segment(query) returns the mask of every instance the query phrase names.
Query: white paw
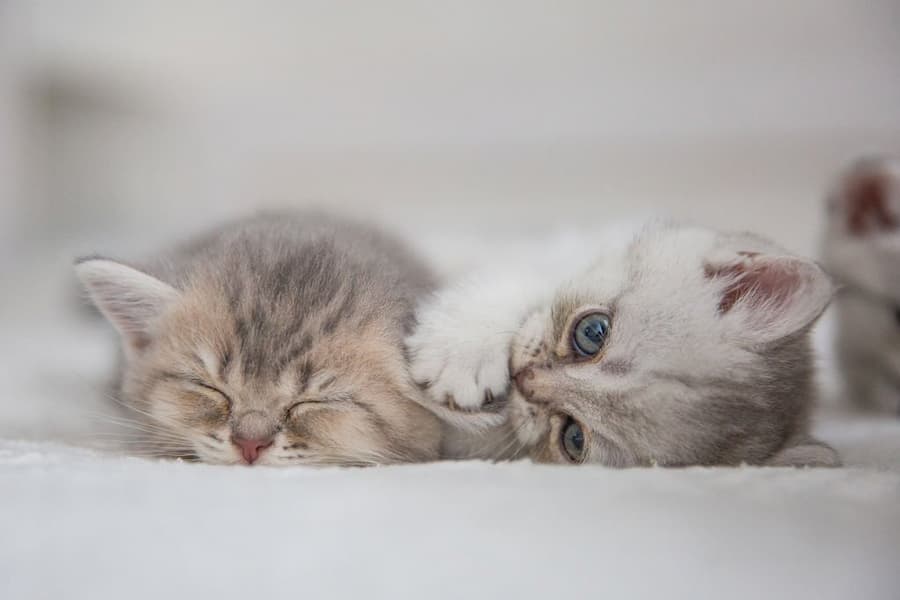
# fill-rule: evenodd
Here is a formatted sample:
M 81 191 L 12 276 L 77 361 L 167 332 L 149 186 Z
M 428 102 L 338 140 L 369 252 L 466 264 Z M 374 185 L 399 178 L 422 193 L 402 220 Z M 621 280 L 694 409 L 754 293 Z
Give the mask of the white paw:
M 515 332 L 506 315 L 497 316 L 496 311 L 482 304 L 472 306 L 481 299 L 459 297 L 458 293 L 444 293 L 419 311 L 419 327 L 406 341 L 411 361 L 411 372 L 414 380 L 425 388 L 430 399 L 449 408 L 468 412 L 493 409 L 505 398 L 510 380 L 508 369 L 510 340 Z

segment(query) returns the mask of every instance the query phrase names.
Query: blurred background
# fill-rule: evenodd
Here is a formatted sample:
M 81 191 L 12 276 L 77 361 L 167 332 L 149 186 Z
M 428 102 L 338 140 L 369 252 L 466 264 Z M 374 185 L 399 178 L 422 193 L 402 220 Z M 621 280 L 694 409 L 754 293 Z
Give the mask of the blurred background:
M 573 1 L 344 2 L 332 0 L 258 3 L 184 0 L 159 2 L 0 0 L 0 267 L 2 271 L 0 362 L 0 430 L 17 435 L 55 434 L 67 429 L 73 398 L 94 373 L 108 368 L 109 345 L 75 314 L 79 301 L 70 273 L 71 257 L 84 252 L 137 257 L 169 239 L 263 207 L 322 207 L 385 224 L 447 264 L 478 247 L 460 240 L 534 236 L 557 227 L 590 226 L 633 216 L 669 216 L 721 227 L 761 231 L 800 253 L 815 254 L 825 189 L 841 165 L 863 153 L 900 153 L 900 3 L 895 0 Z

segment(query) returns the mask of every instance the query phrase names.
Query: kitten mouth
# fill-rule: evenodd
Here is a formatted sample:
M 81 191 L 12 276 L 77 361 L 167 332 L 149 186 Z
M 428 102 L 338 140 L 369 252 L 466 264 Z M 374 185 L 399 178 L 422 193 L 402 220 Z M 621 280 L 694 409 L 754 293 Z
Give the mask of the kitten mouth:
M 524 397 L 518 388 L 514 387 L 509 396 L 509 415 L 510 423 L 524 449 L 529 449 L 535 447 L 549 431 L 549 415 L 542 404 L 534 404 Z

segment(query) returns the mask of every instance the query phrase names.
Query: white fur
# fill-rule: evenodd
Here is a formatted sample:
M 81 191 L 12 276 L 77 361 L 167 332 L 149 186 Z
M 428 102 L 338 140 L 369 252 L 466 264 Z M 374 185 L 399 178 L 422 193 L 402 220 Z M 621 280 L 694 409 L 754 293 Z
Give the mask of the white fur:
M 508 351 L 512 339 L 529 309 L 537 304 L 548 291 L 549 286 L 533 274 L 519 270 L 514 276 L 483 273 L 469 277 L 435 296 L 420 308 L 418 314 L 420 325 L 414 334 L 408 338 L 407 345 L 413 357 L 412 374 L 417 381 L 428 384 L 431 397 L 441 403 L 446 403 L 450 396 L 460 408 L 471 410 L 480 408 L 488 391 L 496 397 L 504 395 L 509 384 Z
M 580 232 L 567 232 L 517 247 L 514 255 L 488 260 L 482 268 L 451 283 L 420 306 L 417 312 L 418 328 L 406 341 L 412 359 L 411 368 L 414 380 L 428 387 L 429 398 L 445 407 L 451 398 L 458 408 L 468 411 L 476 411 L 481 408 L 489 391 L 496 398 L 504 396 L 509 386 L 509 355 L 511 343 L 528 315 L 536 309 L 549 303 L 559 286 L 590 264 L 624 245 L 632 236 L 638 225 L 625 223 L 591 235 Z M 482 419 L 459 419 L 460 424 L 477 427 L 496 423 L 497 419 L 485 414 Z

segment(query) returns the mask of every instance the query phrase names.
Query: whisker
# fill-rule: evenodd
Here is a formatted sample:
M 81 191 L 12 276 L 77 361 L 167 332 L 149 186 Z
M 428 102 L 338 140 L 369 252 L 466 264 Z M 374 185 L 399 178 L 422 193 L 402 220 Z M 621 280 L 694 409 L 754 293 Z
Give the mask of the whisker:
M 463 460 L 478 459 L 487 459 L 496 462 L 508 460 L 507 453 L 515 448 L 515 451 L 510 455 L 514 457 L 520 452 L 522 448 L 516 448 L 517 445 L 522 445 L 517 434 L 525 427 L 524 421 L 514 428 L 507 429 L 500 437 L 493 439 L 489 439 L 486 444 L 474 449 L 466 456 L 462 458 Z

